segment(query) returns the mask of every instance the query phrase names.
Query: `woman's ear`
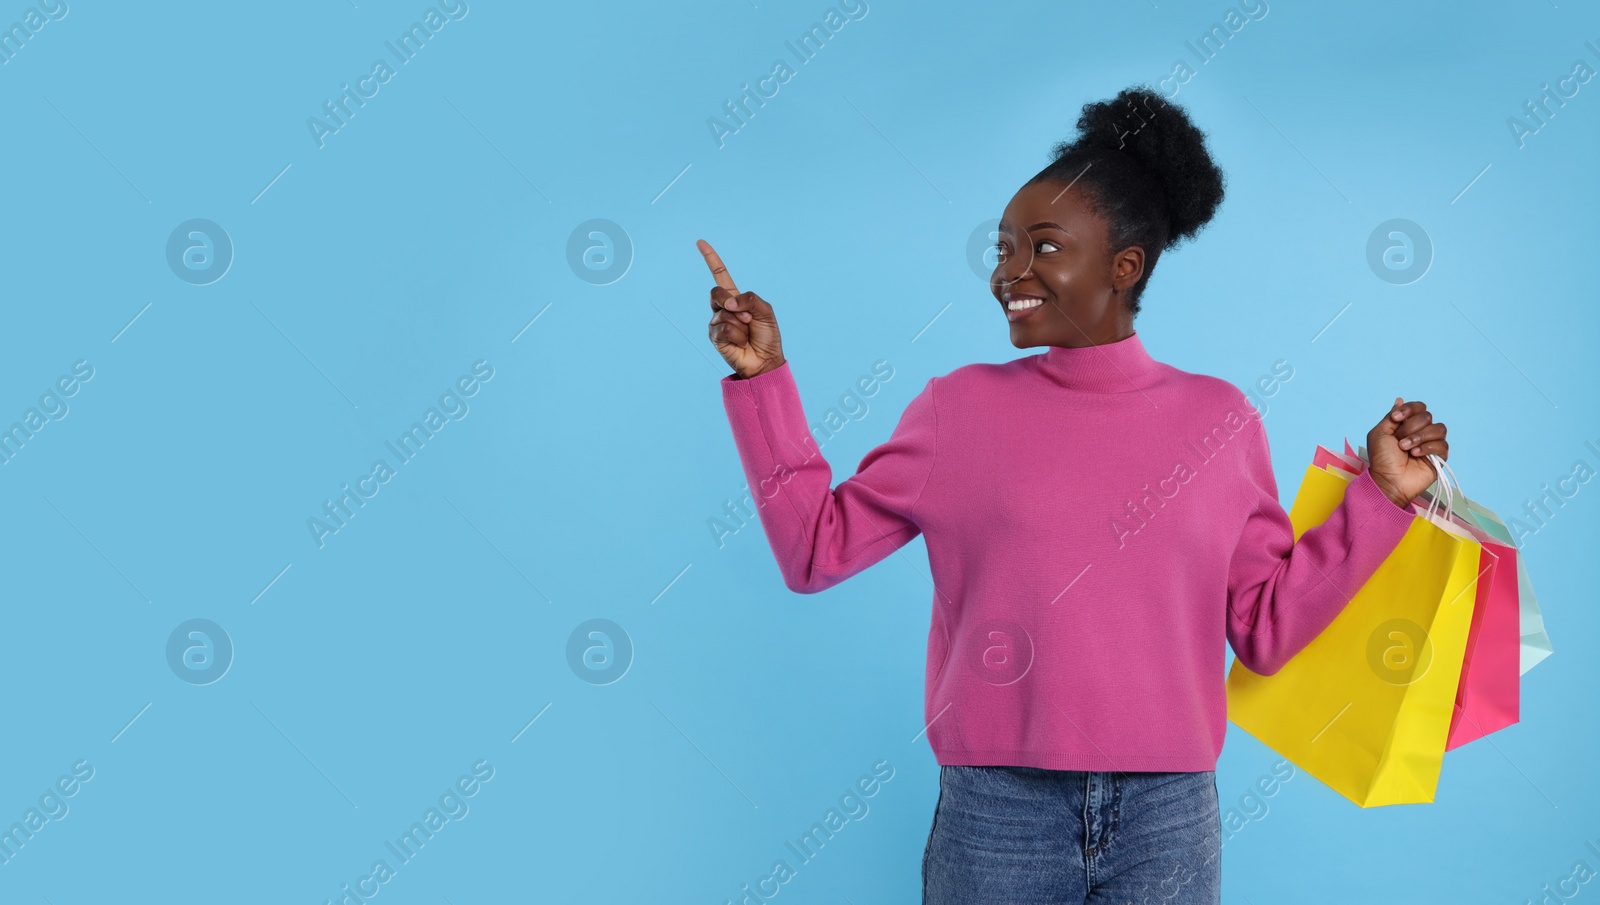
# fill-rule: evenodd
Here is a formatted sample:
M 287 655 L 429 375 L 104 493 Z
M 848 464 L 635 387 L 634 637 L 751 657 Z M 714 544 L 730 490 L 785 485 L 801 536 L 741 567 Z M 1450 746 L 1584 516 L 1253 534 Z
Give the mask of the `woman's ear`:
M 1142 246 L 1132 245 L 1118 252 L 1113 261 L 1113 285 L 1120 290 L 1126 290 L 1137 284 L 1144 272 L 1145 262 L 1145 254 Z

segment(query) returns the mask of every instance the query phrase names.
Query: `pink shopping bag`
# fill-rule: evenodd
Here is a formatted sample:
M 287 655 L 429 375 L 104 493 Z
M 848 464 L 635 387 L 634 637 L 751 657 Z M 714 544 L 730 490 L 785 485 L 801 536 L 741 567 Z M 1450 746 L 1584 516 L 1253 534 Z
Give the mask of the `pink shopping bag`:
M 1445 751 L 1450 750 L 1519 721 L 1521 645 L 1516 550 L 1470 524 L 1464 526 L 1482 546 L 1475 607 Z M 1451 519 L 1456 525 L 1463 525 L 1459 519 Z
M 1327 466 L 1338 468 L 1352 475 L 1357 475 L 1365 468 L 1365 463 L 1357 457 L 1341 455 L 1325 447 L 1318 445 L 1314 455 L 1313 466 L 1320 468 Z

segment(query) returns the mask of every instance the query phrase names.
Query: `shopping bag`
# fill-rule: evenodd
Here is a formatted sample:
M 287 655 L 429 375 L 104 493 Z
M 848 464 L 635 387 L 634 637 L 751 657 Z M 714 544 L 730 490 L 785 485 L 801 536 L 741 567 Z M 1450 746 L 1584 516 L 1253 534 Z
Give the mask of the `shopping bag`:
M 1516 566 L 1518 590 L 1519 624 L 1521 639 L 1519 657 L 1519 675 L 1524 674 L 1552 653 L 1553 647 L 1545 628 L 1540 608 L 1529 577 L 1527 567 L 1519 549 Z M 1452 508 L 1462 520 L 1474 525 L 1504 544 L 1516 547 L 1514 538 L 1502 519 L 1490 508 L 1463 495 L 1459 498 L 1463 506 Z M 1346 456 L 1357 456 L 1364 462 L 1367 458 L 1365 446 L 1352 450 L 1347 437 L 1345 443 Z M 1437 481 L 1419 497 L 1428 498 L 1439 492 Z
M 1520 686 L 1520 642 L 1516 574 L 1517 549 L 1493 541 L 1479 531 L 1474 535 L 1482 547 L 1473 617 L 1466 646 L 1446 751 L 1518 722 Z
M 1361 807 L 1433 801 L 1450 727 L 1473 611 L 1482 546 L 1465 533 L 1424 517 L 1416 517 L 1396 547 L 1328 627 L 1272 676 L 1257 675 L 1235 659 L 1227 677 L 1228 716 L 1232 722 Z M 1316 466 L 1308 466 L 1289 514 L 1296 539 L 1313 526 L 1321 524 L 1343 500 L 1348 480 Z
M 1518 721 L 1520 682 L 1520 634 L 1515 565 L 1519 558 L 1516 548 L 1489 535 L 1469 519 L 1450 516 L 1452 524 L 1464 528 L 1482 547 L 1474 607 L 1446 752 Z M 1470 505 L 1447 463 L 1439 462 L 1451 480 L 1436 480 L 1428 514 L 1437 519 L 1445 516 L 1438 510 L 1438 494 L 1443 494 L 1446 509 L 1470 513 Z M 1466 501 L 1468 506 L 1454 507 L 1458 501 Z
M 1462 496 L 1452 468 L 1440 461 L 1451 479 L 1433 483 L 1435 495 L 1421 517 L 1450 521 L 1445 530 L 1463 530 L 1482 546 L 1475 595 L 1475 601 L 1450 729 L 1447 739 L 1446 751 L 1518 722 L 1520 686 L 1520 656 L 1519 609 L 1515 567 L 1517 559 L 1516 547 L 1504 544 L 1474 524 L 1445 514 L 1451 502 Z M 1348 480 L 1348 473 L 1328 465 L 1329 471 Z
M 1552 643 L 1546 631 L 1536 595 L 1531 584 L 1524 558 L 1519 549 L 1516 567 L 1518 594 L 1520 641 L 1519 674 L 1523 674 L 1553 653 Z M 1514 538 L 1505 524 L 1495 512 L 1473 501 L 1469 501 L 1469 518 L 1482 530 L 1507 545 L 1514 545 Z
M 1359 473 L 1363 466 L 1359 459 L 1352 455 L 1341 455 L 1319 445 L 1314 456 L 1313 465 L 1319 467 L 1331 467 L 1338 468 L 1347 473 L 1354 475 Z

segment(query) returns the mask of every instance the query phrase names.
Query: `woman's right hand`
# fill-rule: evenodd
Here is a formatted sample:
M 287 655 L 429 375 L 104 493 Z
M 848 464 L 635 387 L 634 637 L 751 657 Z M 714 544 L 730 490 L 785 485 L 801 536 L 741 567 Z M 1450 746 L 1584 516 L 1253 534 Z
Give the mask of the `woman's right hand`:
M 740 379 L 747 379 L 780 367 L 785 361 L 782 351 L 780 333 L 771 305 L 752 292 L 740 293 L 717 253 L 705 240 L 697 240 L 697 245 L 712 272 L 716 284 L 710 291 L 710 303 L 714 313 L 709 322 L 709 336 L 718 351 Z

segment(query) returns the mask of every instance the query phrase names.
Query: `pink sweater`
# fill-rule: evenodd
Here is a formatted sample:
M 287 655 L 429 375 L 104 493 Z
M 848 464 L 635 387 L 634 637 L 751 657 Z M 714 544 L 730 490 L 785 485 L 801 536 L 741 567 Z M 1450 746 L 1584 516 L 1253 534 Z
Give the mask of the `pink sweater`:
M 1327 521 L 1296 540 L 1278 495 L 1263 421 L 1242 392 L 1224 379 L 1184 371 L 1152 359 L 1137 336 L 1081 349 L 1055 347 L 1001 364 L 977 363 L 931 379 L 907 407 L 889 440 L 866 453 L 854 474 L 832 488 L 831 469 L 812 437 L 789 364 L 747 380 L 722 378 L 723 399 L 742 464 L 761 507 L 759 516 L 787 588 L 800 593 L 821 592 L 876 563 L 922 533 L 934 584 L 925 676 L 925 722 L 930 745 L 940 765 L 1008 765 L 1070 770 L 1197 771 L 1214 770 L 1226 733 L 1225 638 L 1245 667 L 1272 674 L 1323 630 L 1399 542 L 1414 518 L 1362 472 Z

